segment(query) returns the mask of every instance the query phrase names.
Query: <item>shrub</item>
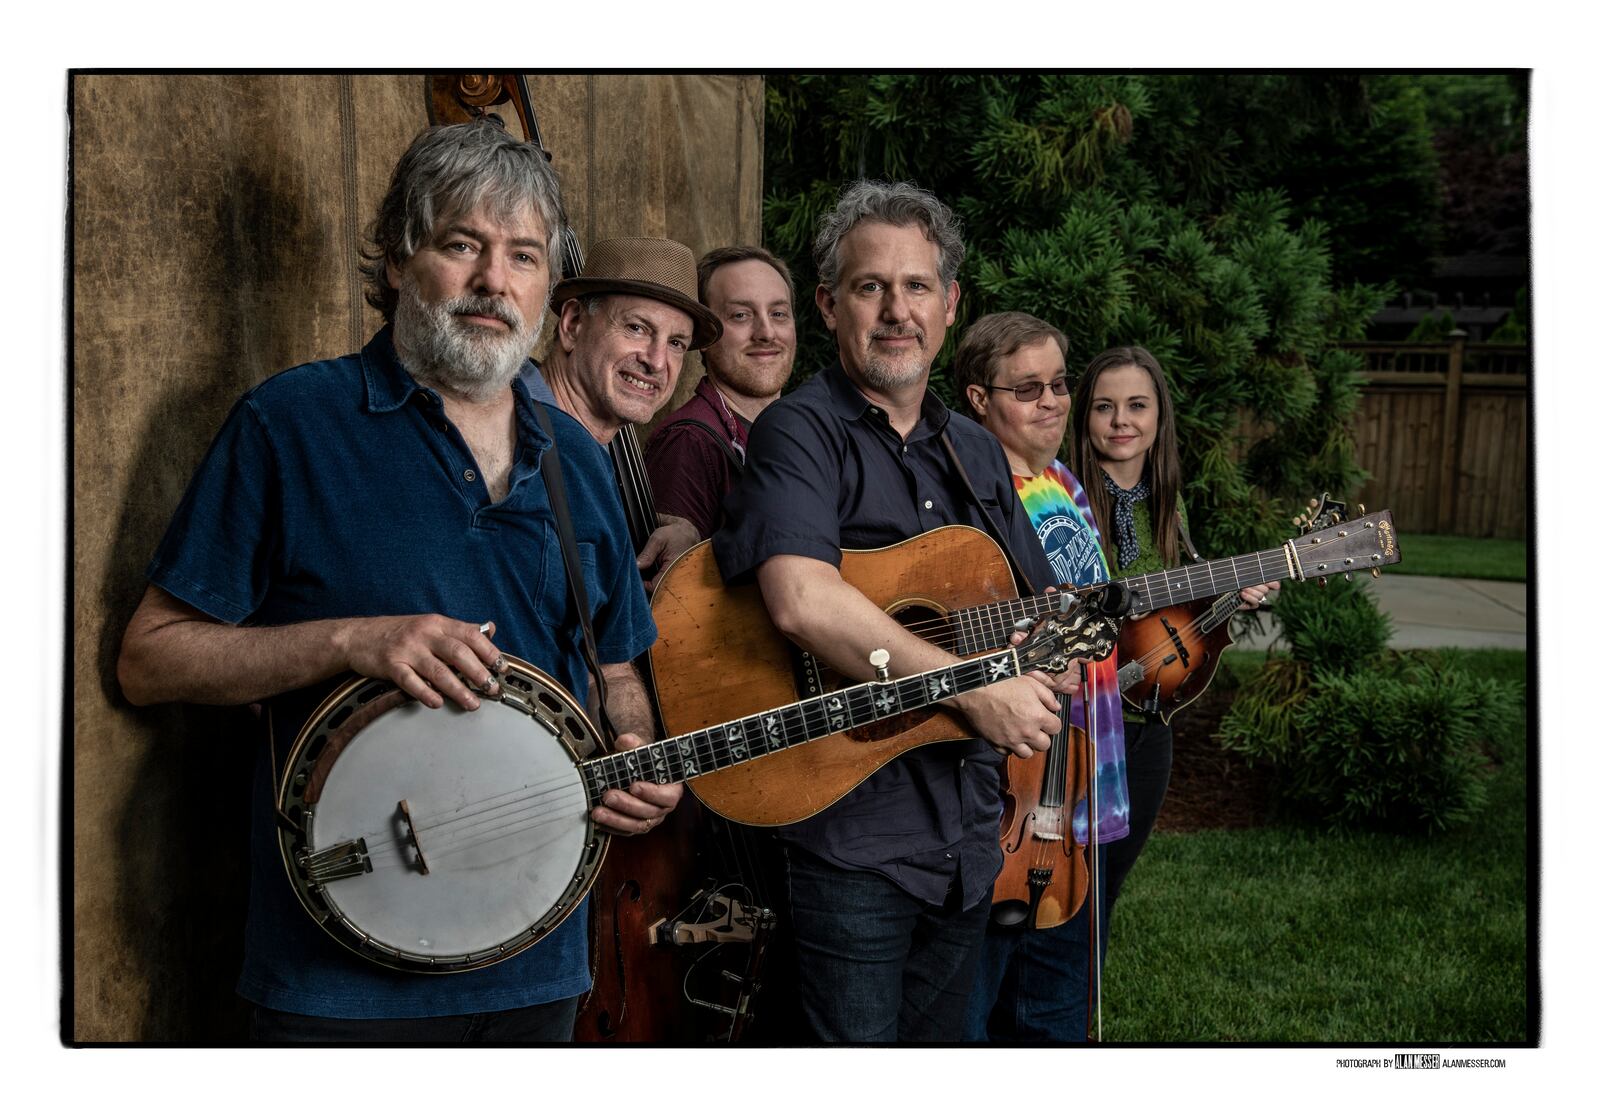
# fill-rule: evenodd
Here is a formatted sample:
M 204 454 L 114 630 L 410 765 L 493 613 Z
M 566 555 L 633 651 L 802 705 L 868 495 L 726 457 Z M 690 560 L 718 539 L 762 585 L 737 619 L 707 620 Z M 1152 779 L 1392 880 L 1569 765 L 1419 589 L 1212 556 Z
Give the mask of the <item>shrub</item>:
M 1489 765 L 1501 739 L 1522 729 L 1522 691 L 1519 681 L 1475 678 L 1448 656 L 1432 652 L 1388 652 L 1343 669 L 1318 670 L 1300 657 L 1270 660 L 1251 689 L 1241 693 L 1220 727 L 1223 746 L 1275 768 L 1284 803 L 1303 818 L 1348 827 L 1438 832 L 1462 825 L 1484 808 Z
M 1272 609 L 1284 637 L 1290 642 L 1293 657 L 1318 671 L 1346 674 L 1372 664 L 1383 654 L 1392 634 L 1392 621 L 1376 604 L 1371 593 L 1364 591 L 1363 582 L 1334 577 L 1325 586 L 1314 583 L 1298 582 L 1285 585 Z

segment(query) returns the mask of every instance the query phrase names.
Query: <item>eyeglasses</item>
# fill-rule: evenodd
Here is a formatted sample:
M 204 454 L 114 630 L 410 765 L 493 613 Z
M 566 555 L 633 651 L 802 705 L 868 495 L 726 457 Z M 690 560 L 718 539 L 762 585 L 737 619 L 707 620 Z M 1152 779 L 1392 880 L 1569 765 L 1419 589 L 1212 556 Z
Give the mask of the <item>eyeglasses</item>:
M 1018 387 L 1012 388 L 989 385 L 988 390 L 1000 390 L 1013 392 L 1019 402 L 1031 402 L 1040 398 L 1046 385 L 1036 380 Z M 1069 383 L 1067 377 L 1063 376 L 1050 381 L 1048 385 L 1054 395 L 1064 397 L 1069 395 Z

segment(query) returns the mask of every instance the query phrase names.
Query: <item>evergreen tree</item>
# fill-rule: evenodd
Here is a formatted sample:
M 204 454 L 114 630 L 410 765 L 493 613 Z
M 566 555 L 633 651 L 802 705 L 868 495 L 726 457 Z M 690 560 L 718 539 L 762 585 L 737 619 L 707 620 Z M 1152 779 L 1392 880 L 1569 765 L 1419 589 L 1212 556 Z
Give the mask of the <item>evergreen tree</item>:
M 1280 539 L 1290 515 L 1319 490 L 1351 491 L 1360 480 L 1347 425 L 1357 403 L 1358 363 L 1337 346 L 1359 336 L 1385 291 L 1369 284 L 1333 285 L 1328 226 L 1296 217 L 1290 196 L 1269 184 L 1269 173 L 1330 118 L 1348 114 L 1359 90 L 1346 79 L 930 74 L 775 77 L 768 81 L 766 229 L 768 244 L 792 263 L 799 291 L 815 289 L 810 247 L 817 219 L 847 182 L 861 176 L 914 181 L 935 193 L 963 217 L 968 252 L 957 319 L 933 378 L 934 391 L 956 406 L 944 369 L 965 323 L 994 310 L 1025 310 L 1061 326 L 1070 339 L 1069 375 L 1101 349 L 1116 344 L 1142 344 L 1160 358 L 1171 382 L 1189 502 L 1204 552 L 1220 554 L 1265 547 Z M 803 297 L 801 376 L 832 356 L 832 341 Z

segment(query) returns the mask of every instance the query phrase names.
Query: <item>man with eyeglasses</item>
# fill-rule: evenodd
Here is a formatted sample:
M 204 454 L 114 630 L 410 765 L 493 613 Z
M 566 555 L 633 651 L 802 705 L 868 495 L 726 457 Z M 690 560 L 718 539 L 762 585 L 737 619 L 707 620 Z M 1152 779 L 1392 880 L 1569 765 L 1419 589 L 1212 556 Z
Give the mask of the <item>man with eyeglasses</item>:
M 1011 467 L 1015 487 L 1059 583 L 1085 586 L 1109 580 L 1109 569 L 1089 501 L 1077 479 L 1057 457 L 1070 417 L 1069 383 L 1064 366 L 1069 343 L 1061 330 L 1027 313 L 1007 312 L 983 316 L 965 331 L 955 355 L 953 373 L 957 389 L 978 421 L 999 439 Z M 1076 917 L 1052 929 L 988 926 L 962 1036 L 968 1041 L 1013 1040 L 1084 1041 L 1088 1023 L 1090 955 L 1089 914 L 1096 904 L 1086 902 Z M 1080 728 L 1086 725 L 1086 699 L 1093 702 L 1098 774 L 1097 844 L 1127 837 L 1130 829 L 1122 718 L 1114 654 L 1105 661 L 1088 663 L 1089 684 L 1070 699 L 1070 722 Z M 1089 843 L 1089 812 L 1082 802 L 1073 819 L 1073 837 L 1081 846 Z

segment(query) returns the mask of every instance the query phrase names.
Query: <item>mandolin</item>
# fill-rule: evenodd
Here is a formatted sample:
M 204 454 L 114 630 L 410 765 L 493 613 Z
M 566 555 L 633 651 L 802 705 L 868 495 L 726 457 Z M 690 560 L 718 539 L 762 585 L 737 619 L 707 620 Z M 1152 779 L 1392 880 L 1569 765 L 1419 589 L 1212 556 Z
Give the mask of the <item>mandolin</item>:
M 1230 620 L 1242 608 L 1238 594 L 1231 591 L 1212 600 L 1175 604 L 1123 620 L 1120 637 L 1118 681 L 1125 705 L 1136 712 L 1158 717 L 1164 724 L 1203 693 L 1215 675 L 1223 651 L 1234 644 Z M 1306 532 L 1335 529 L 1347 510 L 1344 505 L 1325 496 L 1311 502 L 1304 518 Z

